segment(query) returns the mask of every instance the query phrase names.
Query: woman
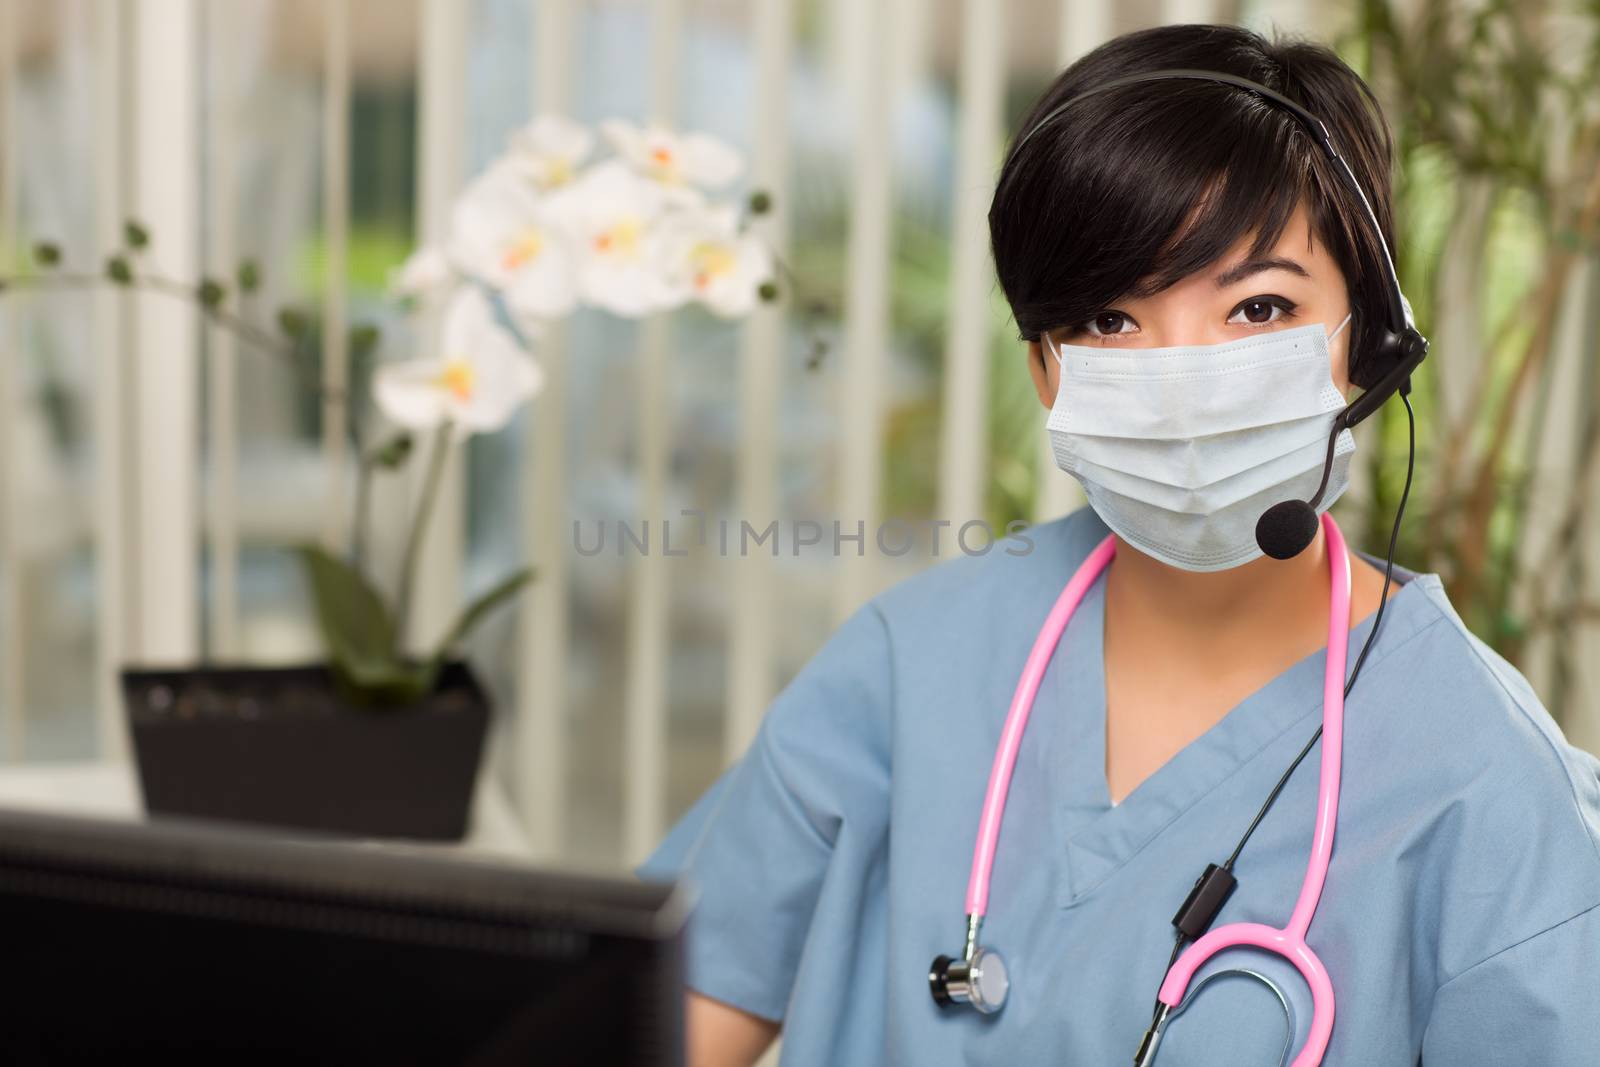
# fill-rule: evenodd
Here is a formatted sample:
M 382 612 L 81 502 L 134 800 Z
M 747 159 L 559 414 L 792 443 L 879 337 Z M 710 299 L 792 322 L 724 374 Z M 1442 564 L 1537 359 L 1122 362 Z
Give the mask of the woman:
M 1180 949 L 1172 921 L 1201 871 L 1224 860 L 1323 718 L 1327 663 L 1337 562 L 1349 565 L 1349 660 L 1372 638 L 1344 711 L 1336 844 L 1306 940 L 1330 973 L 1338 1009 L 1323 1063 L 1589 1066 L 1600 1062 L 1594 998 L 1600 960 L 1600 761 L 1570 746 L 1519 674 L 1463 628 L 1435 576 L 1394 568 L 1390 592 L 1372 556 L 1329 549 L 1337 536 L 1318 524 L 1305 551 L 1268 558 L 1240 523 L 1272 500 L 1310 497 L 1329 468 L 1321 511 L 1343 490 L 1352 439 L 1327 437 L 1333 410 L 1383 378 L 1386 295 L 1381 246 L 1356 196 L 1292 115 L 1233 85 L 1179 78 L 1124 84 L 1129 73 L 1189 67 L 1264 84 L 1321 119 L 1391 247 L 1390 138 L 1367 88 L 1330 50 L 1220 26 L 1174 26 L 1118 37 L 1067 69 L 1036 104 L 1008 154 L 989 216 L 996 267 L 1019 327 L 1059 462 L 1083 482 L 1092 506 L 899 584 L 856 612 L 772 704 L 752 745 L 676 826 L 639 874 L 691 879 L 701 896 L 688 941 L 690 1065 L 750 1064 L 782 1026 L 785 1064 L 1128 1064 L 1153 1023 L 1155 993 Z M 1023 661 L 1062 587 L 1109 534 L 1115 555 L 1088 587 L 1048 661 L 1011 777 L 981 940 L 1004 954 L 1011 985 L 1002 1010 L 988 1014 L 930 996 L 929 958 L 961 954 L 961 907 L 992 760 Z M 1308 985 L 1283 957 L 1239 946 L 1208 959 L 1163 1023 L 1157 1062 L 1164 1066 L 1278 1064 L 1306 1045 L 1315 1014 Z M 1319 809 L 1318 741 L 1248 838 L 1217 921 L 1284 925 L 1303 885 Z M 1304 344 L 1291 382 L 1244 356 Z

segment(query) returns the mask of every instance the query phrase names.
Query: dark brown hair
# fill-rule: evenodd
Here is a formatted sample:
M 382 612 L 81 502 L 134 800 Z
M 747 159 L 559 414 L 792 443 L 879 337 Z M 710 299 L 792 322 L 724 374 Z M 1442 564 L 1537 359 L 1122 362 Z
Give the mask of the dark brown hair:
M 1369 386 L 1384 370 L 1366 357 L 1387 320 L 1381 251 L 1354 194 L 1336 174 L 1335 165 L 1290 113 L 1237 86 L 1186 79 L 1137 83 L 1093 93 L 1034 128 L 1062 103 L 1101 83 L 1135 72 L 1165 68 L 1197 68 L 1231 73 L 1279 92 L 1319 117 L 1364 190 L 1392 250 L 1391 140 L 1375 96 L 1355 72 L 1327 47 L 1291 38 L 1270 41 L 1253 31 L 1231 26 L 1178 25 L 1133 32 L 1108 41 L 1062 71 L 1031 109 L 1012 140 L 988 215 L 996 270 L 1023 339 L 1037 341 L 1042 331 L 1084 321 L 1123 298 L 1150 295 L 1213 263 L 1232 245 L 1254 231 L 1252 254 L 1271 248 L 1301 200 L 1309 201 L 1313 233 L 1340 265 L 1353 309 L 1350 378 L 1356 385 Z

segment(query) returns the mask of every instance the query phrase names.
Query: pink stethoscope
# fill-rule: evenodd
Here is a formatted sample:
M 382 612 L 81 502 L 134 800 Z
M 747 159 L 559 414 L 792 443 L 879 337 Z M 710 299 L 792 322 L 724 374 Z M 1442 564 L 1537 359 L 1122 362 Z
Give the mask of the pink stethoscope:
M 1318 804 L 1310 857 L 1300 894 L 1288 923 L 1281 929 L 1258 923 L 1233 923 L 1208 931 L 1186 949 L 1170 967 L 1158 993 L 1159 1010 L 1135 1064 L 1151 1064 L 1168 1016 L 1181 1004 L 1196 971 L 1218 952 L 1236 946 L 1251 946 L 1282 956 L 1298 970 L 1310 988 L 1314 1010 L 1307 1039 L 1290 1067 L 1314 1067 L 1321 1063 L 1331 1035 L 1335 1011 L 1334 991 L 1326 968 L 1305 940 L 1325 884 L 1336 829 L 1341 767 L 1345 676 L 1350 612 L 1350 569 L 1343 535 L 1330 514 L 1321 515 L 1329 559 L 1330 599 Z M 928 976 L 936 1001 L 970 1003 L 984 1013 L 994 1013 L 1003 1006 L 1010 985 L 1004 962 L 995 951 L 978 945 L 978 935 L 987 909 L 989 885 L 1008 790 L 1021 740 L 1048 662 L 1080 601 L 1115 555 L 1115 540 L 1109 534 L 1086 558 L 1064 588 L 1046 618 L 1027 659 L 1013 696 L 989 778 L 966 896 L 966 938 L 962 958 L 937 957 Z

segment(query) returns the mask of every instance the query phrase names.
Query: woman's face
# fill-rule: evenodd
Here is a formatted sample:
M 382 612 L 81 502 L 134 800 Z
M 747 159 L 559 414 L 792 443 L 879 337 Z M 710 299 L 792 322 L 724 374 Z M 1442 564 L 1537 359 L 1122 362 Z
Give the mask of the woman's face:
M 1209 345 L 1318 322 L 1331 334 L 1350 310 L 1345 279 L 1336 261 L 1313 236 L 1308 209 L 1303 202 L 1287 223 L 1276 245 L 1257 258 L 1249 255 L 1250 234 L 1244 237 L 1214 264 L 1149 297 L 1128 299 L 1101 310 L 1089 322 L 1048 331 L 1056 343 L 1133 349 L 1186 345 Z M 1041 401 L 1047 409 L 1054 405 L 1061 368 L 1040 342 L 1029 342 L 1029 367 Z M 1342 394 L 1349 400 L 1348 343 L 1353 331 L 1349 323 L 1329 344 L 1331 378 Z

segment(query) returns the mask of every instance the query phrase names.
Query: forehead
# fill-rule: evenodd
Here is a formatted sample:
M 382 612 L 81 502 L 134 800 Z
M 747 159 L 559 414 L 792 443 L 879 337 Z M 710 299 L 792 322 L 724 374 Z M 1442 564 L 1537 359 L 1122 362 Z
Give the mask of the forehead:
M 1327 250 L 1316 237 L 1311 208 L 1308 200 L 1303 199 L 1294 207 L 1277 238 L 1264 249 L 1270 254 L 1292 254 L 1298 259 L 1313 255 L 1328 256 Z M 1225 266 L 1231 262 L 1249 257 L 1259 235 L 1259 230 L 1253 229 L 1236 240 L 1223 254 L 1215 266 Z
M 1344 279 L 1338 264 L 1323 241 L 1318 240 L 1311 207 L 1303 198 L 1289 214 L 1275 238 L 1263 244 L 1259 227 L 1244 232 L 1215 259 L 1189 274 L 1163 286 L 1154 276 L 1143 279 L 1135 293 L 1152 297 L 1175 291 L 1186 292 L 1196 288 L 1216 289 L 1219 283 L 1231 289 L 1230 280 L 1224 277 L 1231 268 L 1270 259 L 1288 260 L 1303 269 L 1306 275 L 1303 281 L 1318 286 L 1342 287 Z M 1181 230 L 1174 240 L 1182 240 L 1185 235 Z M 1254 275 L 1247 273 L 1238 282 Z

